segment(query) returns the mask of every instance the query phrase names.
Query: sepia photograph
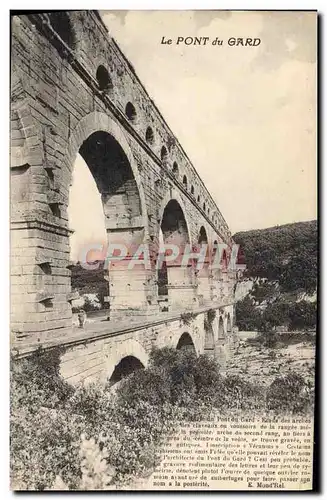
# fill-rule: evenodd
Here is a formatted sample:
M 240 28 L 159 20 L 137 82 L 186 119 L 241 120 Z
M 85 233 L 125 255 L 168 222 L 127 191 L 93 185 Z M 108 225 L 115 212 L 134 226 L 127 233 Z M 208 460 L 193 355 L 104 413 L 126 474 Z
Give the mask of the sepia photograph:
M 318 255 L 317 188 L 317 67 L 318 14 L 315 10 L 234 11 L 229 10 L 53 10 L 10 12 L 10 487 L 12 491 L 186 491 L 313 491 L 316 473 L 314 459 Z

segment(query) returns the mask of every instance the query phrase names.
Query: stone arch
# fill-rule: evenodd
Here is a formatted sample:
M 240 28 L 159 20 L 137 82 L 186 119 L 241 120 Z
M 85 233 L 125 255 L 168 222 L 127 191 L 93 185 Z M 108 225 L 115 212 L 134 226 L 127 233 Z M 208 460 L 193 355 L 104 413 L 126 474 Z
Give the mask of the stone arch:
M 164 243 L 173 243 L 177 245 L 181 245 L 190 244 L 189 230 L 183 209 L 179 203 L 176 199 L 172 198 L 166 205 L 164 209 L 161 221 L 161 228 L 163 235 Z
M 218 327 L 218 339 L 220 340 L 225 339 L 225 332 L 224 321 L 222 316 L 219 316 Z
M 146 137 L 146 142 L 153 146 L 154 143 L 154 134 L 153 130 L 149 125 L 146 130 L 145 139 Z
M 185 249 L 187 249 L 191 242 L 188 222 L 187 222 L 183 208 L 177 199 L 169 197 L 167 202 L 163 209 L 159 231 L 161 231 L 163 248 L 159 248 L 157 264 L 158 276 L 158 282 L 166 284 L 163 290 L 167 290 L 169 306 L 170 308 L 178 306 L 183 299 L 181 294 L 185 293 L 192 292 L 193 272 L 191 265 L 183 266 L 182 261 Z M 166 262 L 165 255 L 165 245 L 173 245 L 176 252 L 174 259 Z
M 207 233 L 204 226 L 201 226 L 199 231 L 198 240 L 198 244 L 200 244 L 204 243 L 208 244 L 208 238 Z
M 105 208 L 105 214 L 107 218 L 121 216 L 121 209 L 124 213 L 127 207 L 127 212 L 122 214 L 126 218 L 137 217 L 141 216 L 141 206 L 139 192 L 130 164 L 124 151 L 117 140 L 111 135 L 106 132 L 100 131 L 93 133 L 84 141 L 79 150 L 79 154 L 81 155 L 88 166 L 94 178 L 102 198 L 103 204 Z M 126 207 L 122 198 L 122 192 L 127 189 L 128 193 L 126 202 L 128 206 Z M 115 224 L 115 220 L 109 220 L 110 225 Z
M 107 68 L 104 65 L 100 64 L 97 69 L 96 73 L 96 77 L 99 87 L 100 90 L 105 92 L 110 90 L 113 88 L 113 84 Z
M 168 153 L 167 149 L 164 144 L 161 148 L 160 154 L 160 158 L 163 163 L 166 164 L 168 159 Z
M 214 356 L 215 346 L 214 330 L 213 323 L 215 319 L 215 315 L 211 315 L 210 311 L 205 314 L 204 319 L 204 331 L 205 335 L 204 340 L 204 353 L 210 356 Z
M 226 326 L 227 334 L 231 334 L 232 332 L 232 322 L 230 313 L 227 314 L 227 319 Z
M 120 126 L 105 114 L 96 112 L 85 116 L 79 123 L 73 132 L 69 142 L 66 161 L 67 170 L 60 173 L 72 182 L 73 171 L 76 157 L 79 152 L 87 164 L 96 182 L 98 190 L 101 195 L 105 218 L 105 224 L 108 243 L 127 245 L 129 257 L 133 255 L 139 246 L 148 239 L 148 229 L 145 198 L 139 173 L 132 153 L 125 136 Z M 126 272 L 126 268 L 130 262 L 126 259 L 115 263 L 111 263 L 109 272 L 107 288 L 107 296 L 104 300 L 109 301 L 111 311 L 110 315 L 111 319 L 123 317 L 126 310 L 132 310 L 136 312 L 146 309 L 148 304 L 145 284 L 147 280 L 146 269 L 136 265 L 133 270 Z M 96 245 L 97 258 L 90 258 L 91 251 L 84 256 L 85 260 L 104 260 L 106 256 L 106 248 L 101 249 Z M 68 191 L 66 205 L 68 210 L 69 197 Z M 68 219 L 67 214 L 62 217 Z
M 143 346 L 137 341 L 133 339 L 129 339 L 121 342 L 115 342 L 112 347 L 108 355 L 108 361 L 105 367 L 105 371 L 104 376 L 109 381 L 113 375 L 121 368 L 128 368 L 128 365 L 133 368 L 137 369 L 141 364 L 145 369 L 148 365 L 149 361 L 149 357 Z M 121 362 L 127 359 L 127 363 Z
M 188 231 L 188 242 L 192 241 L 190 229 L 191 226 L 186 208 L 182 198 L 179 193 L 176 189 L 172 189 L 171 191 L 166 193 L 166 195 L 163 199 L 159 210 L 159 220 L 160 226 L 161 228 L 164 211 L 166 207 L 171 200 L 176 200 L 176 201 L 181 208 L 182 211 L 186 222 L 186 224 Z
M 192 351 L 196 354 L 196 350 L 195 345 L 191 336 L 188 332 L 184 332 L 178 339 L 178 341 L 176 347 L 177 350 L 186 349 Z
M 172 172 L 175 177 L 178 178 L 179 174 L 179 169 L 178 165 L 176 161 L 174 161 L 172 169 Z
M 225 248 L 222 250 L 221 261 L 221 271 L 225 274 L 227 273 L 228 261 L 228 250 L 229 249 Z
M 141 204 L 139 191 L 127 156 L 117 140 L 109 132 L 98 131 L 92 133 L 82 144 L 78 153 L 80 157 L 79 162 L 74 162 L 73 175 L 78 175 L 84 169 L 84 177 L 89 171 L 90 182 L 95 182 L 97 192 L 101 198 L 101 202 L 104 219 L 104 224 L 106 233 L 102 242 L 106 244 L 107 235 L 109 238 L 108 243 L 143 243 L 144 230 L 139 230 L 135 241 L 131 241 L 128 229 L 137 226 L 141 217 Z M 81 203 L 79 212 L 83 213 L 83 201 Z M 80 192 L 77 197 L 74 202 L 80 200 Z M 94 204 L 90 204 L 92 210 Z M 88 214 L 84 213 L 85 219 Z M 91 183 L 89 186 L 91 192 Z
M 201 338 L 196 335 L 192 332 L 184 325 L 180 325 L 178 329 L 172 329 L 170 330 L 166 328 L 162 331 L 160 331 L 156 339 L 156 347 L 159 348 L 170 347 L 168 348 L 176 349 L 179 341 L 183 334 L 186 333 L 190 336 L 196 353 L 198 355 L 203 351 L 203 347 L 202 343 Z
M 205 227 L 201 225 L 198 235 L 197 243 L 198 247 L 198 251 L 204 251 L 203 245 L 205 245 L 205 254 L 204 261 L 199 261 L 199 265 L 197 268 L 197 281 L 198 287 L 197 292 L 199 299 L 200 304 L 202 304 L 210 299 L 211 291 L 210 282 L 209 275 L 210 277 L 209 263 L 209 259 L 208 236 Z
M 212 236 L 212 242 L 210 246 L 210 261 L 213 267 L 214 274 L 218 276 L 219 266 L 218 267 L 219 261 L 218 263 L 219 251 L 219 239 L 215 233 Z
M 131 122 L 135 123 L 137 118 L 137 114 L 136 109 L 132 102 L 128 101 L 125 107 L 125 113 L 127 117 Z
M 64 161 L 69 173 L 68 181 L 70 185 L 73 167 L 77 155 L 82 145 L 93 133 L 100 132 L 106 132 L 116 140 L 121 147 L 128 160 L 130 166 L 137 186 L 140 198 L 142 219 L 141 223 L 145 229 L 146 236 L 148 236 L 146 200 L 140 175 L 132 152 L 123 130 L 119 124 L 106 114 L 101 112 L 92 112 L 82 118 L 72 132 L 69 141 Z M 63 178 L 63 185 L 67 184 Z
M 144 368 L 144 366 L 139 359 L 133 356 L 127 356 L 122 358 L 120 362 L 116 366 L 110 378 L 110 382 L 112 385 L 120 381 L 124 378 L 132 374 L 133 372 Z
M 213 242 L 212 249 L 213 257 L 213 259 L 215 255 L 218 250 L 218 240 L 216 237 Z
M 167 262 L 163 261 L 158 269 L 157 276 L 157 290 L 160 303 L 163 299 L 165 303 L 168 296 L 168 277 L 166 263 Z M 159 229 L 159 253 L 158 258 L 160 258 L 162 245 L 164 245 L 164 239 L 161 227 Z M 163 304 L 162 307 L 167 308 L 167 304 Z
M 218 260 L 219 254 L 219 245 L 218 240 L 216 237 L 213 242 L 212 247 L 210 250 L 211 273 L 212 279 L 212 299 L 216 302 L 221 296 L 222 291 L 221 288 L 221 273 Z

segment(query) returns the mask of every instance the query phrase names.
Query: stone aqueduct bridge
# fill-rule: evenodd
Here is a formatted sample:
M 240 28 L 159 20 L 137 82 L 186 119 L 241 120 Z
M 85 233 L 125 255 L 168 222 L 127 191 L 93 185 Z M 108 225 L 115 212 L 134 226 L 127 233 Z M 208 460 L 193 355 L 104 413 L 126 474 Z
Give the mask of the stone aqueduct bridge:
M 158 282 L 158 271 L 138 264 L 131 273 L 121 266 L 109 271 L 107 279 L 113 321 L 88 324 L 84 331 L 72 327 L 72 303 L 68 214 L 69 192 L 74 164 L 78 153 L 84 158 L 94 178 L 102 199 L 108 241 L 136 245 L 142 242 L 147 244 L 153 257 L 158 255 L 160 233 L 165 241 L 181 245 L 207 242 L 210 248 L 223 241 L 231 249 L 232 239 L 227 224 L 189 159 L 136 75 L 134 70 L 106 29 L 98 13 L 94 11 L 24 15 L 12 17 L 11 116 L 11 309 L 12 345 L 21 354 L 27 353 L 39 346 L 50 347 L 61 343 L 68 347 L 62 359 L 62 374 L 72 382 L 112 377 L 117 379 L 132 367 L 147 364 L 149 352 L 153 346 L 193 346 L 197 354 L 210 353 L 221 359 L 233 339 L 235 273 L 204 269 L 196 273 L 192 266 L 184 268 L 175 264 L 167 267 L 167 287 L 168 301 L 163 309 Z M 81 193 L 87 203 L 87 193 Z

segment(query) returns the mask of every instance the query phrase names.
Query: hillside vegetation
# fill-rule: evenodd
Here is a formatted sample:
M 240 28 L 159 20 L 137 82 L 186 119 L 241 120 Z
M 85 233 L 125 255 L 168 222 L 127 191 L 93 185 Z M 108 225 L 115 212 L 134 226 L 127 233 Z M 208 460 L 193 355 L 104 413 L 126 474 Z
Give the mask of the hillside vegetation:
M 309 221 L 273 227 L 261 230 L 254 230 L 236 233 L 233 238 L 240 246 L 240 252 L 247 267 L 243 277 L 253 280 L 254 286 L 247 296 L 236 305 L 237 323 L 241 330 L 253 330 L 268 331 L 282 325 L 290 329 L 313 329 L 316 324 L 316 301 L 302 300 L 307 296 L 313 295 L 317 288 L 317 251 L 318 247 L 317 230 L 317 221 Z
M 233 236 L 234 241 L 239 244 L 247 267 L 245 275 L 250 278 L 266 278 L 269 282 L 278 281 L 280 288 L 282 292 L 304 291 L 309 294 L 315 291 L 317 284 L 317 249 L 318 245 L 317 232 L 317 221 L 309 221 L 283 225 L 264 229 L 239 232 Z

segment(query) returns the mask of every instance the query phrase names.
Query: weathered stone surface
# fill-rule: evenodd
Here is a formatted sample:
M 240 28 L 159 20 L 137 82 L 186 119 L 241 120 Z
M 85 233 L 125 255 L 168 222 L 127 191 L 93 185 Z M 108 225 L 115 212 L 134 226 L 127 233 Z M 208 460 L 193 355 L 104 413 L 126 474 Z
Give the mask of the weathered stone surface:
M 172 233 L 181 244 L 197 245 L 203 233 L 209 246 L 222 242 L 232 246 L 231 234 L 220 212 L 189 159 L 135 73 L 132 67 L 107 31 L 96 11 L 66 13 L 71 29 L 70 38 L 54 30 L 48 14 L 15 15 L 12 20 L 11 159 L 11 259 L 12 329 L 32 345 L 53 340 L 60 342 L 71 330 L 72 323 L 71 286 L 69 264 L 69 231 L 67 211 L 73 169 L 77 153 L 81 154 L 91 170 L 102 196 L 108 242 L 125 242 L 132 246 L 146 242 L 154 259 L 158 253 L 161 228 L 166 242 L 171 240 Z M 228 302 L 233 304 L 234 275 L 225 273 L 219 276 L 206 271 L 197 275 L 192 268 L 168 268 L 167 302 L 170 311 L 189 310 L 202 304 L 217 310 Z M 109 272 L 108 285 L 112 316 L 118 320 L 135 315 L 154 318 L 162 309 L 162 298 L 158 294 L 158 273 L 153 264 L 150 269 L 139 267 L 133 272 L 123 268 Z M 137 331 L 133 338 L 147 353 L 154 344 L 170 345 L 165 327 Z M 179 209 L 178 228 L 163 228 L 171 199 Z M 89 368 L 83 367 L 83 378 L 87 379 L 101 371 L 107 363 L 91 355 Z M 197 352 L 203 352 L 204 333 L 203 326 L 198 327 L 202 340 L 193 341 Z M 169 327 L 180 337 L 183 333 L 174 321 Z M 221 310 L 231 315 L 233 321 L 233 305 Z M 79 374 L 72 372 L 70 376 L 75 379 Z

